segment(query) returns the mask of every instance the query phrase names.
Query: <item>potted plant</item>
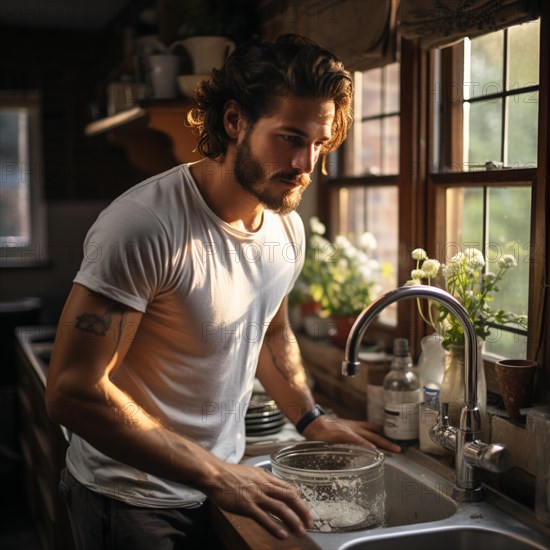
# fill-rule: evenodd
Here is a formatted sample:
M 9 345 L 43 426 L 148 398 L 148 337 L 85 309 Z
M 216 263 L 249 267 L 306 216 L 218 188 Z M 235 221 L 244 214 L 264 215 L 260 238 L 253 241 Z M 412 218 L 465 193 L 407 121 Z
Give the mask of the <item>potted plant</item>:
M 366 232 L 356 238 L 339 235 L 331 242 L 324 237 L 326 229 L 316 216 L 310 219 L 310 235 L 307 245 L 304 267 L 295 287 L 294 298 L 295 302 L 306 304 L 312 302 L 317 304 L 318 314 L 321 319 L 330 318 L 333 327 L 332 336 L 335 343 L 343 346 L 353 323 L 358 315 L 380 292 L 379 281 L 382 269 L 379 262 L 372 258 L 372 253 L 376 248 L 376 240 L 371 233 Z

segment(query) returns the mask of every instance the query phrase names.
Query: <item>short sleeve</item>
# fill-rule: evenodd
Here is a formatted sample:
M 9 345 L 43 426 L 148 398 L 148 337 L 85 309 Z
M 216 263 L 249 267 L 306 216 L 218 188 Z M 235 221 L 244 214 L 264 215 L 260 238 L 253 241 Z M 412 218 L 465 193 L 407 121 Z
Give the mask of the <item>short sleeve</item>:
M 164 226 L 152 210 L 139 202 L 128 200 L 119 203 L 115 202 L 102 212 L 88 233 L 84 243 L 83 260 L 74 282 L 135 309 L 143 313 L 156 294 L 162 291 L 164 283 L 169 276 L 167 272 L 170 266 L 169 241 Z

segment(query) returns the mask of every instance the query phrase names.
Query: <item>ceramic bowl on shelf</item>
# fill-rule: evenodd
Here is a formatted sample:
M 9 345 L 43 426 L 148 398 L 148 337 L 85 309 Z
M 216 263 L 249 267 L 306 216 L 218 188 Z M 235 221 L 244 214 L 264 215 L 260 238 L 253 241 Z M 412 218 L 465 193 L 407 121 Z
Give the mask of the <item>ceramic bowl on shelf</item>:
M 210 75 L 202 74 L 190 74 L 186 75 L 179 75 L 177 78 L 177 84 L 180 91 L 185 97 L 192 97 L 194 94 L 199 83 L 208 77 Z

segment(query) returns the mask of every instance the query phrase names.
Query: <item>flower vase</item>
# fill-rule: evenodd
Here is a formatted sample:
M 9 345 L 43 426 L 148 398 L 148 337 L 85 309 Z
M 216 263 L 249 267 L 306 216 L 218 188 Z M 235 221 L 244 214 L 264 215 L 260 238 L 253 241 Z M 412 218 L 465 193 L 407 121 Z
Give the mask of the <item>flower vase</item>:
M 451 425 L 458 427 L 462 407 L 464 403 L 465 374 L 464 372 L 465 350 L 464 345 L 449 345 L 449 348 L 445 352 L 444 374 L 441 386 L 440 401 L 448 404 L 448 414 Z M 478 339 L 477 350 L 478 373 L 477 388 L 477 396 L 479 409 L 483 418 L 486 412 L 486 405 L 487 395 L 485 374 L 482 355 L 483 341 Z

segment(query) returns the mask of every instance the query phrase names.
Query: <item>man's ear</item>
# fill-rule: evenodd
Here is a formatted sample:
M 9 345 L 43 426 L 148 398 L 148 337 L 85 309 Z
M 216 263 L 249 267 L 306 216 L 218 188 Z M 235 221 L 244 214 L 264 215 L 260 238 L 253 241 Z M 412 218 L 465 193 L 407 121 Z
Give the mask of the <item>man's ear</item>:
M 228 100 L 224 107 L 224 113 L 223 118 L 224 128 L 227 134 L 230 139 L 237 140 L 240 132 L 246 130 L 248 125 L 239 104 L 234 100 Z

